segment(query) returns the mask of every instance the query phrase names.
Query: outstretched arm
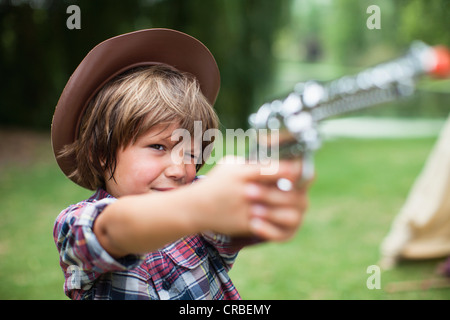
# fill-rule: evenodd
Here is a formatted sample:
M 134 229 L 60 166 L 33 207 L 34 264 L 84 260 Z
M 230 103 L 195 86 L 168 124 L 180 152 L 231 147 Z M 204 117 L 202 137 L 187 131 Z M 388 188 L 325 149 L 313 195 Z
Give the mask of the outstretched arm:
M 301 222 L 303 213 L 306 208 L 306 187 L 289 191 L 281 191 L 276 186 L 276 181 L 282 177 L 294 181 L 300 177 L 301 169 L 299 163 L 280 163 L 278 173 L 271 175 L 261 175 L 261 167 L 257 165 L 245 165 L 227 164 L 217 165 L 210 173 L 208 178 L 173 191 L 121 197 L 114 203 L 105 208 L 94 223 L 94 231 L 100 243 L 112 256 L 119 257 L 134 253 L 144 253 L 156 250 L 173 241 L 187 235 L 210 231 L 235 236 L 255 235 L 267 240 L 279 241 L 288 239 L 294 234 Z

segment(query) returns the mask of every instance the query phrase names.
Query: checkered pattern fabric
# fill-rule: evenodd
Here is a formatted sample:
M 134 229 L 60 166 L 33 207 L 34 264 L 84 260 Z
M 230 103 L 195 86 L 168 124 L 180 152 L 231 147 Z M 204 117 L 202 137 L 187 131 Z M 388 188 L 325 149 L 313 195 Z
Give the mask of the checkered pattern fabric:
M 207 233 L 185 237 L 166 246 L 157 251 L 142 255 L 129 255 L 119 259 L 114 259 L 102 248 L 93 231 L 93 224 L 97 216 L 110 204 L 117 200 L 103 190 L 98 190 L 93 196 L 62 211 L 57 218 L 54 227 L 53 236 L 60 255 L 60 262 L 65 278 L 64 288 L 66 295 L 72 299 L 213 299 L 237 300 L 241 297 L 229 277 L 228 272 L 235 260 L 240 249 L 245 245 L 255 243 L 253 239 L 236 240 L 226 236 Z

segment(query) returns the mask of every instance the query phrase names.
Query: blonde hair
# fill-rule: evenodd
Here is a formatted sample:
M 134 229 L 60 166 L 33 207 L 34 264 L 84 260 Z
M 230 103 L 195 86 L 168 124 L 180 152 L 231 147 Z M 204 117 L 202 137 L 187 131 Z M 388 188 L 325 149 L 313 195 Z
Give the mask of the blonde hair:
M 211 105 L 202 93 L 195 77 L 187 73 L 183 73 L 171 67 L 164 65 L 156 65 L 132 69 L 114 78 L 105 85 L 101 89 L 89 103 L 80 125 L 78 138 L 75 142 L 65 147 L 59 156 L 66 157 L 74 157 L 76 161 L 76 167 L 69 177 L 87 188 L 92 190 L 105 187 L 105 172 L 109 172 L 109 179 L 113 178 L 116 165 L 116 154 L 119 149 L 133 143 L 143 134 L 155 125 L 167 123 L 179 123 L 181 128 L 188 130 L 190 134 L 194 135 L 194 121 L 201 121 L 203 134 L 206 130 L 218 128 L 218 118 Z M 202 163 L 197 165 L 197 171 L 204 163 L 204 158 Z M 203 149 L 208 145 L 204 142 Z

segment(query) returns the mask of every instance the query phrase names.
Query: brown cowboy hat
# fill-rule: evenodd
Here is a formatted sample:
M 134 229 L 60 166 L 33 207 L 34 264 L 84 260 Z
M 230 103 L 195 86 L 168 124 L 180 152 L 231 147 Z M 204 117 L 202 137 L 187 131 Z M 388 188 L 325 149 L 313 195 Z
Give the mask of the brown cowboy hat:
M 53 118 L 51 135 L 53 150 L 59 166 L 65 175 L 69 175 L 76 165 L 75 159 L 57 157 L 64 146 L 72 143 L 77 139 L 80 122 L 85 109 L 90 101 L 103 85 L 116 76 L 131 68 L 148 65 L 165 64 L 174 67 L 179 70 L 193 74 L 198 80 L 203 93 L 210 103 L 214 104 L 218 94 L 220 85 L 220 75 L 215 59 L 208 49 L 198 40 L 188 35 L 178 31 L 167 29 L 157 28 L 137 31 L 117 36 L 104 41 L 91 50 L 78 66 L 68 81 L 57 104 Z

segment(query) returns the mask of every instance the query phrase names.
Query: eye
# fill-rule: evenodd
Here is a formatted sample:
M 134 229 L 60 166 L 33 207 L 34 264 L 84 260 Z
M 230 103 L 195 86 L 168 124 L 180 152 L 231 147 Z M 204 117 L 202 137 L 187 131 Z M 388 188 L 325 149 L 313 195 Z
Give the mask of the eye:
M 188 152 L 186 153 L 185 154 L 185 158 L 195 163 L 197 163 L 198 158 L 199 160 L 199 156 L 197 156 L 197 155 L 193 153 Z
M 164 145 L 158 144 L 151 144 L 153 145 L 149 145 L 149 149 L 150 148 L 160 151 L 164 151 L 166 149 Z

